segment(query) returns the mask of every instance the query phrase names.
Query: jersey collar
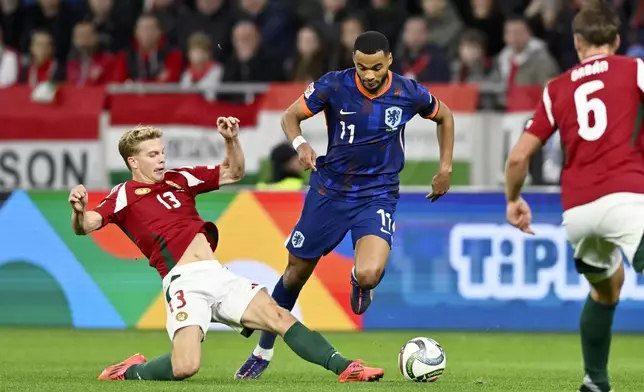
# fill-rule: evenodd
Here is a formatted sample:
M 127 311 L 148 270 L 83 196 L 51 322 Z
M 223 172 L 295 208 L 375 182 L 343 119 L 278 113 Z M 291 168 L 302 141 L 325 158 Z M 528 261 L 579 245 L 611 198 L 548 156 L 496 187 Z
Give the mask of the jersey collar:
M 355 81 L 357 88 L 361 94 L 368 98 L 373 99 L 381 96 L 387 92 L 391 86 L 392 82 L 392 72 L 388 70 L 388 75 L 386 84 L 379 94 L 375 95 L 370 93 L 363 87 L 357 72 L 356 70 L 355 75 Z
M 591 56 L 590 56 L 586 58 L 581 61 L 582 64 L 588 62 L 602 58 L 608 57 L 608 55 L 604 54 L 599 54 Z

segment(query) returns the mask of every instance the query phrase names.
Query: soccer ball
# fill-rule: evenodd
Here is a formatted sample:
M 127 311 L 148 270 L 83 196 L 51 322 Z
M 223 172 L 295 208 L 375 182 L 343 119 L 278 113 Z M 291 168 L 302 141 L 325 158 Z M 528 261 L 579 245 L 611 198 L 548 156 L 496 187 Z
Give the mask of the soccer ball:
M 417 337 L 408 341 L 399 352 L 398 361 L 400 371 L 405 379 L 417 382 L 434 382 L 442 375 L 446 365 L 446 356 L 444 351 L 440 344 L 431 338 L 421 337 Z

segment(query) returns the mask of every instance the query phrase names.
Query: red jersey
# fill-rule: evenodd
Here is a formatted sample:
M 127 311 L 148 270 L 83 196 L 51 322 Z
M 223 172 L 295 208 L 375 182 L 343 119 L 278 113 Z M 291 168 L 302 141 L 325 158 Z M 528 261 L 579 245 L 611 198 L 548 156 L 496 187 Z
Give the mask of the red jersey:
M 216 190 L 219 186 L 220 166 L 198 166 L 166 170 L 162 183 L 146 184 L 131 180 L 114 187 L 110 193 L 95 209 L 103 218 L 101 227 L 114 222 L 136 245 L 148 259 L 150 266 L 156 268 L 162 278 L 171 270 L 198 233 L 204 233 L 209 240 L 213 253 L 216 248 L 218 239 L 218 230 L 214 223 L 203 221 L 196 209 L 195 197 L 199 194 Z
M 561 181 L 562 203 L 564 210 L 591 202 L 605 195 L 621 192 L 644 193 L 644 149 L 638 134 L 641 127 L 640 111 L 644 96 L 644 62 L 640 59 L 621 56 L 593 56 L 548 83 L 545 88 L 532 120 L 527 123 L 526 130 L 545 142 L 558 128 L 565 158 Z

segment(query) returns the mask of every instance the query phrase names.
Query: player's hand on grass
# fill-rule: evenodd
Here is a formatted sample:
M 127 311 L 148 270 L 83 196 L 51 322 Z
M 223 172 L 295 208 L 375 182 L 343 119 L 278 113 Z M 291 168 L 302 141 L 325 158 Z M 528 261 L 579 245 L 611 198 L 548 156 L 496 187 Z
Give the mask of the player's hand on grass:
M 508 201 L 506 209 L 506 217 L 509 223 L 521 230 L 522 232 L 533 235 L 535 234 L 531 227 L 531 219 L 532 219 L 530 207 L 526 201 L 521 198 L 516 201 Z
M 239 130 L 239 119 L 235 117 L 219 117 L 217 120 L 217 127 L 219 132 L 224 138 L 229 140 L 237 137 Z
M 447 193 L 450 187 L 451 176 L 451 172 L 447 170 L 439 170 L 437 174 L 433 177 L 432 182 L 432 192 L 427 195 L 426 198 L 431 200 L 431 202 L 434 202 Z
M 71 189 L 68 201 L 69 201 L 74 211 L 81 213 L 84 212 L 86 206 L 88 201 L 88 196 L 86 188 L 82 185 L 78 185 Z
M 312 148 L 308 143 L 302 143 L 297 149 L 298 154 L 300 163 L 306 170 L 310 169 L 317 172 L 316 164 L 316 160 L 317 156 L 315 152 Z

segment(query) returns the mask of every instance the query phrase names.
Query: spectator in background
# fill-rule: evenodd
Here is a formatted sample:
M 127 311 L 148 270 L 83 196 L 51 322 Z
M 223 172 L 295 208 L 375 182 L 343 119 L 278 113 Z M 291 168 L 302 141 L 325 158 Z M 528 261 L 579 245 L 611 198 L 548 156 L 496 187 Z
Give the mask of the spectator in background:
M 398 49 L 398 51 L 394 57 L 393 70 L 398 73 L 421 82 L 434 83 L 444 83 L 449 82 L 450 78 L 449 64 L 447 59 L 441 48 L 435 45 L 430 43 L 430 37 L 427 26 L 427 20 L 422 17 L 410 17 L 405 23 L 402 38 L 402 42 Z
M 19 58 L 18 53 L 6 46 L 3 41 L 2 29 L 0 29 L 0 88 L 8 87 L 14 84 L 18 81 L 19 69 Z
M 346 0 L 319 0 L 321 5 L 321 10 L 318 9 L 313 15 L 309 16 L 309 23 L 318 25 L 324 35 L 327 42 L 338 42 L 340 35 L 340 25 L 342 20 L 349 14 L 350 10 Z
M 375 30 L 385 35 L 390 43 L 392 52 L 395 52 L 396 46 L 399 40 L 400 32 L 400 28 L 404 23 L 407 16 L 403 3 L 390 0 L 370 0 L 370 7 L 366 11 L 366 20 L 370 30 Z
M 73 36 L 73 47 L 66 65 L 66 75 L 67 83 L 79 87 L 90 85 L 99 85 L 108 83 L 112 81 L 114 69 L 114 55 L 108 52 L 104 52 L 99 49 L 98 35 L 92 23 L 90 22 L 81 22 L 74 27 Z
M 289 77 L 289 80 L 309 83 L 317 79 L 327 72 L 328 68 L 327 58 L 328 60 L 327 49 L 320 32 L 311 26 L 305 26 L 299 30 L 297 38 L 296 53 L 286 64 L 286 73 Z
M 549 31 L 554 29 L 557 22 L 558 16 L 561 11 L 564 7 L 564 3 L 559 0 L 531 0 L 523 15 L 526 18 L 534 34 L 538 36 L 543 36 L 545 32 Z
M 177 29 L 178 17 L 184 12 L 184 7 L 180 0 L 148 0 L 149 3 L 147 12 L 156 16 L 159 21 L 161 28 L 170 44 L 174 46 L 178 45 Z
M 492 80 L 502 84 L 508 90 L 517 85 L 543 85 L 549 80 L 557 75 L 559 71 L 556 62 L 548 51 L 544 42 L 533 37 L 526 21 L 521 18 L 512 18 L 507 20 L 505 24 L 504 37 L 506 45 L 497 58 Z
M 275 147 L 271 152 L 270 158 L 271 164 L 271 177 L 269 183 L 258 183 L 258 189 L 263 190 L 269 189 L 272 190 L 295 191 L 301 189 L 304 185 L 304 167 L 300 164 L 297 152 L 293 148 L 290 143 L 282 143 Z
M 244 20 L 237 23 L 233 28 L 232 39 L 234 54 L 225 62 L 223 78 L 223 82 L 256 82 L 279 81 L 284 79 L 279 61 L 269 56 L 268 52 L 261 48 L 261 40 L 258 29 L 253 22 Z
M 467 24 L 466 21 L 470 21 L 472 19 L 471 4 L 471 0 L 447 0 L 451 3 L 463 22 Z M 422 8 L 421 11 L 422 13 Z
M 280 0 L 281 5 L 291 10 L 293 10 L 298 20 L 298 21 L 306 23 L 311 21 L 311 19 L 315 16 L 320 14 L 321 7 L 320 0 L 312 0 L 308 1 L 296 0 Z
M 181 87 L 188 87 L 195 86 L 197 87 L 211 89 L 217 87 L 221 80 L 223 73 L 223 67 L 212 58 L 212 43 L 207 35 L 203 33 L 195 33 L 188 39 L 188 58 L 189 64 L 181 79 Z
M 342 21 L 341 28 L 340 45 L 335 50 L 330 63 L 330 70 L 340 70 L 354 67 L 353 56 L 353 49 L 356 38 L 364 31 L 364 25 L 361 19 L 356 16 L 350 16 Z
M 497 0 L 470 0 L 472 16 L 472 19 L 468 21 L 468 25 L 472 28 L 480 31 L 486 33 L 486 52 L 488 56 L 493 57 L 497 55 L 504 47 L 503 35 L 505 18 Z
M 157 17 L 150 14 L 144 14 L 138 18 L 135 30 L 135 41 L 131 48 L 119 54 L 116 60 L 114 79 L 119 82 L 131 81 L 138 82 L 148 82 L 175 83 L 179 81 L 183 67 L 182 55 L 178 50 L 172 49 L 166 41 L 160 28 Z
M 88 9 L 85 14 L 85 20 L 91 21 L 97 33 L 98 41 L 98 45 L 101 50 L 106 50 L 115 53 L 125 49 L 130 43 L 133 32 L 131 25 L 131 21 L 121 15 L 117 15 L 114 6 L 114 0 L 88 0 Z
M 502 11 L 505 15 L 519 15 L 526 8 L 530 1 L 531 0 L 499 0 L 499 6 L 501 7 Z
M 566 70 L 578 63 L 577 54 L 574 45 L 572 29 L 572 23 L 575 13 L 569 5 L 559 0 L 532 0 L 524 12 L 524 16 L 528 22 L 531 29 L 536 36 L 542 38 L 547 45 L 549 50 L 557 61 L 560 69 Z
M 456 53 L 460 31 L 463 29 L 463 24 L 453 5 L 446 0 L 422 0 L 422 4 L 424 15 L 427 21 L 427 27 L 429 30 L 429 39 L 431 43 L 443 49 L 449 57 L 453 57 Z
M 467 30 L 462 33 L 458 51 L 458 56 L 452 65 L 452 81 L 456 83 L 476 83 L 481 82 L 487 79 L 492 67 L 491 60 L 487 57 L 485 45 L 486 43 L 485 35 L 481 32 L 477 30 Z
M 59 66 L 57 62 L 54 58 L 54 43 L 52 35 L 48 31 L 42 30 L 36 30 L 31 33 L 30 53 L 29 60 L 23 65 L 19 79 L 21 83 L 27 84 L 34 88 L 41 83 L 55 81 Z
M 24 31 L 22 41 L 22 46 L 23 50 L 32 46 L 31 32 L 36 30 L 47 31 L 53 40 L 53 45 L 55 52 L 54 56 L 59 64 L 64 64 L 70 49 L 71 43 L 71 36 L 73 27 L 79 19 L 78 9 L 73 4 L 65 2 L 61 0 L 38 0 L 36 4 L 26 7 Z
M 261 39 L 261 44 L 265 49 L 270 51 L 275 58 L 283 59 L 291 53 L 295 41 L 294 39 L 297 32 L 294 19 L 288 10 L 280 7 L 274 2 L 269 2 L 269 0 L 239 0 L 240 9 L 241 15 L 240 19 L 245 19 L 254 22 L 259 30 Z
M 21 0 L 0 0 L 0 26 L 4 39 L 4 44 L 15 49 L 21 48 L 24 17 L 24 8 L 20 6 Z
M 189 37 L 196 32 L 204 32 L 209 38 L 214 48 L 213 58 L 221 62 L 230 55 L 232 51 L 231 44 L 231 32 L 233 21 L 230 0 L 196 0 L 195 5 L 196 11 L 186 11 L 180 15 L 177 24 L 178 44 L 182 50 L 187 50 Z

